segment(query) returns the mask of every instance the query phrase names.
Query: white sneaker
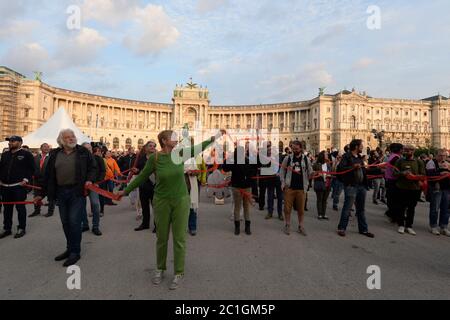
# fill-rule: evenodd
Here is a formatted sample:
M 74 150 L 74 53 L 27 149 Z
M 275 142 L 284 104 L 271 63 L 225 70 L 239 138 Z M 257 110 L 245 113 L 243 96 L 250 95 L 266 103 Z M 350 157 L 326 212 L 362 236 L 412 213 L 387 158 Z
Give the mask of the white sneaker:
M 179 286 L 184 278 L 184 275 L 182 274 L 178 274 L 180 275 L 175 275 L 173 280 L 169 288 L 171 290 L 176 290 Z
M 405 228 L 402 226 L 401 225 L 398 229 L 398 233 L 403 234 L 405 233 Z
M 450 229 L 449 231 L 446 227 L 446 229 L 441 229 L 441 234 L 446 236 L 449 237 L 450 237 Z
M 406 233 L 410 234 L 411 235 L 416 235 L 416 232 L 411 228 L 406 228 Z
M 440 232 L 438 228 L 431 228 L 430 231 L 432 234 L 439 236 L 440 234 Z
M 156 270 L 154 273 L 152 280 L 152 282 L 154 285 L 158 285 L 162 282 L 164 271 L 162 270 Z

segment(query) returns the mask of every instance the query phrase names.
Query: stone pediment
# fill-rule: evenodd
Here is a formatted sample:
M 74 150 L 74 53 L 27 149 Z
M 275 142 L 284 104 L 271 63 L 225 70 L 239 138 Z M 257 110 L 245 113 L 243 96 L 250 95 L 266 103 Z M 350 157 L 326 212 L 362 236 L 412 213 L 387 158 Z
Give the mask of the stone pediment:
M 340 92 L 339 95 L 341 98 L 342 99 L 348 99 L 356 101 L 368 101 L 368 97 L 369 98 L 365 93 L 363 94 L 358 93 L 354 90 L 350 91 L 346 90 L 344 90 Z

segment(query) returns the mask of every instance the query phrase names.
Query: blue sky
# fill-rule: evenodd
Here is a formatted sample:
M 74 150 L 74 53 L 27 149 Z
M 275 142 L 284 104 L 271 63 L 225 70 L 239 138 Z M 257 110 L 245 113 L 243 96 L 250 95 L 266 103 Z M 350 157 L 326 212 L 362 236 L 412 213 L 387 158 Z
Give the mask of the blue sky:
M 309 99 L 317 95 L 319 87 L 326 87 L 326 93 L 334 93 L 345 88 L 365 91 L 373 97 L 423 98 L 440 93 L 446 96 L 450 95 L 450 0 L 419 1 L 309 0 L 258 1 L 212 0 L 170 0 L 166 1 L 122 0 L 0 0 L 0 65 L 5 65 L 31 77 L 36 69 L 44 73 L 44 83 L 69 89 L 123 98 L 169 103 L 175 85 L 186 82 L 191 77 L 198 83 L 209 87 L 212 105 L 273 103 Z M 66 25 L 69 15 L 65 12 L 70 5 L 78 5 L 81 15 L 81 29 L 69 30 Z M 372 4 L 380 8 L 381 30 L 369 30 L 366 22 L 370 15 L 366 11 Z

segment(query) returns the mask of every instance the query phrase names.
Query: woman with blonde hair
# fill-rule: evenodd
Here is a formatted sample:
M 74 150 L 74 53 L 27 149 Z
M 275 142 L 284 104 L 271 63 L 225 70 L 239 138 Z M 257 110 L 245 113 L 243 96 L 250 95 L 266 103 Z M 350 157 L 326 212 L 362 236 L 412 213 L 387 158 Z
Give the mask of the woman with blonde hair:
M 184 161 L 196 156 L 209 146 L 218 138 L 225 134 L 225 130 L 221 130 L 219 134 L 211 138 L 196 146 L 184 148 L 176 147 L 178 143 L 178 138 L 175 132 L 171 130 L 162 131 L 158 136 L 158 140 L 161 146 L 161 151 L 150 156 L 144 168 L 139 175 L 125 190 L 118 193 L 119 196 L 127 195 L 132 191 L 147 181 L 151 174 L 155 173 L 156 181 L 153 204 L 156 225 L 157 237 L 157 268 L 153 277 L 152 281 L 155 285 L 159 285 L 162 281 L 164 272 L 166 269 L 166 263 L 169 233 L 172 226 L 174 253 L 174 266 L 175 276 L 170 287 L 171 291 L 177 289 L 184 276 L 186 237 L 186 232 L 188 225 L 188 220 L 190 205 L 190 198 L 185 181 L 184 172 Z

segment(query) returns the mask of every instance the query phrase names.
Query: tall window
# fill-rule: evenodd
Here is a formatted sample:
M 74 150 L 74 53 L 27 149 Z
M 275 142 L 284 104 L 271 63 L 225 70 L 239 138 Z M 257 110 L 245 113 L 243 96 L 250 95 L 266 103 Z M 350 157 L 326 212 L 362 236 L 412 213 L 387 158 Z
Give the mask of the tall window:
M 29 117 L 29 111 L 30 110 L 26 109 L 24 111 L 24 116 L 25 118 Z
M 113 149 L 118 149 L 120 144 L 119 137 L 118 139 L 117 137 L 113 139 Z
M 125 144 L 127 149 L 131 147 L 132 146 L 132 142 L 131 138 L 127 138 L 126 141 L 126 143 Z
M 351 118 L 350 124 L 350 128 L 352 129 L 356 129 L 356 118 L 357 117 L 353 116 Z

